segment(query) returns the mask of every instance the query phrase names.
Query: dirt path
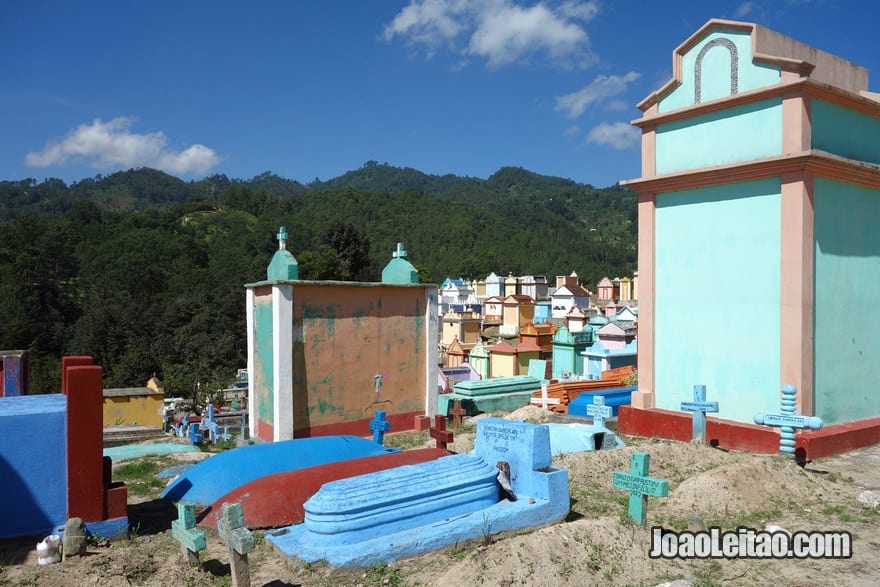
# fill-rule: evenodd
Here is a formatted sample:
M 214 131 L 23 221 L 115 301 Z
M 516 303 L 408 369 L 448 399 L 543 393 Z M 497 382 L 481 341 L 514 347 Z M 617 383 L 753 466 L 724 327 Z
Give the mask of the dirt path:
M 802 468 L 777 456 L 756 456 L 666 441 L 626 438 L 627 447 L 612 451 L 580 453 L 555 457 L 555 464 L 569 471 L 572 506 L 567 521 L 530 532 L 491 537 L 390 564 L 355 570 L 335 569 L 325 564 L 310 565 L 283 557 L 258 534 L 257 548 L 250 558 L 253 585 L 597 585 L 655 585 L 677 579 L 693 580 L 697 585 L 880 585 L 880 511 L 860 505 L 855 498 L 867 488 L 880 492 L 880 446 L 813 462 Z M 231 585 L 227 554 L 213 530 L 206 529 L 208 548 L 202 555 L 203 569 L 187 567 L 168 529 L 176 511 L 163 503 L 150 500 L 130 506 L 130 518 L 139 530 L 129 538 L 106 545 L 90 545 L 87 556 L 40 568 L 32 544 L 0 546 L 0 585 Z M 845 530 L 853 534 L 853 555 L 851 559 L 833 560 L 758 559 L 716 560 L 649 559 L 651 525 L 674 529 L 686 529 L 689 516 L 697 516 L 707 525 L 733 531 L 741 525 L 760 529 L 773 524 L 788 531 Z M 634 450 L 651 454 L 651 475 L 670 481 L 669 497 L 649 499 L 647 529 L 633 524 L 626 516 L 627 494 L 610 486 L 611 472 L 628 470 L 630 457 Z M 451 448 L 464 453 L 472 442 L 472 433 L 462 433 Z M 424 443 L 424 436 L 414 436 L 397 439 L 412 446 Z

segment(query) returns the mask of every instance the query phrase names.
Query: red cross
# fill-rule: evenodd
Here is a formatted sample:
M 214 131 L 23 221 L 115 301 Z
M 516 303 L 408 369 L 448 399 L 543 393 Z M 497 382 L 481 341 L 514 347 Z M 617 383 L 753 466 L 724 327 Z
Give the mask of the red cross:
M 442 415 L 435 415 L 435 426 L 430 429 L 430 436 L 436 440 L 436 448 L 447 450 L 447 444 L 453 442 L 453 432 L 446 429 L 446 418 Z

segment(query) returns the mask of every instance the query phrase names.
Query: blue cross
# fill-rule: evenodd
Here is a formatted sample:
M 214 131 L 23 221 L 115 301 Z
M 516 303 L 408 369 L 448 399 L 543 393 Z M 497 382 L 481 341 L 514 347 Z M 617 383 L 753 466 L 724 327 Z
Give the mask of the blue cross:
M 797 390 L 795 385 L 786 384 L 781 387 L 781 408 L 780 413 L 767 413 L 759 412 L 754 415 L 755 424 L 780 427 L 780 453 L 790 458 L 794 458 L 796 449 L 795 430 L 799 428 L 808 428 L 814 430 L 821 429 L 824 424 L 821 418 L 796 415 L 796 398 Z
M 692 402 L 682 402 L 680 410 L 692 413 L 692 443 L 699 444 L 705 443 L 706 431 L 706 413 L 715 413 L 719 411 L 719 406 L 718 402 L 710 402 L 706 401 L 706 385 L 694 385 L 693 394 L 694 398 Z
M 603 428 L 605 427 L 605 419 L 610 418 L 612 414 L 612 410 L 611 406 L 606 406 L 604 396 L 598 395 L 593 395 L 593 404 L 587 405 L 586 409 L 587 415 L 592 417 L 594 425 Z
M 370 429 L 373 430 L 373 441 L 380 445 L 383 445 L 384 433 L 390 429 L 390 423 L 386 419 L 386 412 L 382 411 L 376 411 L 374 418 L 370 423 Z

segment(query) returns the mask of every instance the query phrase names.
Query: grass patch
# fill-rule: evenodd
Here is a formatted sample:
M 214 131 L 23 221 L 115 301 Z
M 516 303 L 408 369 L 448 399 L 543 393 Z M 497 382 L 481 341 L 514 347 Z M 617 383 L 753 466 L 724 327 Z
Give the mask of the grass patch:
M 133 462 L 125 463 L 116 467 L 113 472 L 113 476 L 115 480 L 125 482 L 129 492 L 134 495 L 143 496 L 151 495 L 157 493 L 165 487 L 165 482 L 155 476 L 160 470 L 160 465 L 155 461 L 146 459 Z
M 706 527 L 711 527 L 716 526 L 728 530 L 733 530 L 741 526 L 753 527 L 762 526 L 769 520 L 778 519 L 781 515 L 781 511 L 777 506 L 772 509 L 764 510 L 759 510 L 751 512 L 728 513 L 715 517 L 708 517 L 705 521 Z
M 397 448 L 401 450 L 410 450 L 419 448 L 423 448 L 426 443 L 429 439 L 429 431 L 422 431 L 420 432 L 404 432 L 388 435 L 386 434 L 384 438 L 384 446 L 388 447 Z
M 380 563 L 369 567 L 361 576 L 364 585 L 401 585 L 403 578 L 399 569 L 391 567 L 385 563 Z

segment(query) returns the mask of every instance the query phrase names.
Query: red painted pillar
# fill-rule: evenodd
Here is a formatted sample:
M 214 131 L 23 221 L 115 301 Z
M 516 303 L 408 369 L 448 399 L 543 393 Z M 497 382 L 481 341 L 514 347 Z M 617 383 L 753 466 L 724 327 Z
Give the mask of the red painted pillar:
M 102 370 L 100 366 L 89 365 L 85 366 L 67 366 L 64 371 L 63 378 L 67 396 L 67 449 L 68 517 L 80 517 L 86 522 L 102 520 L 104 511 L 104 484 L 102 448 L 103 437 L 102 399 L 103 393 Z
M 92 356 L 62 356 L 61 371 L 62 375 L 61 388 L 61 393 L 66 395 L 69 388 L 66 375 L 69 367 L 80 366 L 89 366 L 94 364 Z

